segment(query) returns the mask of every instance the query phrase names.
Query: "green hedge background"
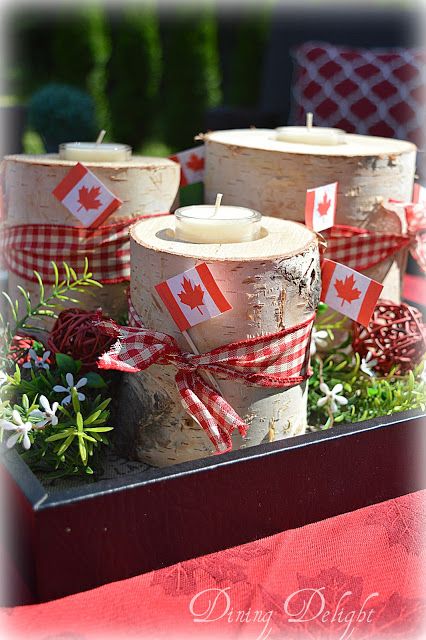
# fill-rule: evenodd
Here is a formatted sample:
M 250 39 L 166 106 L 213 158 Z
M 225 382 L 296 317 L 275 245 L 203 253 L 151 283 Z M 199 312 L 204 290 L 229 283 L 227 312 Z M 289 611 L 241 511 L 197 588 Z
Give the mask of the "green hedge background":
M 202 3 L 198 8 L 182 7 L 165 7 L 152 0 L 146 0 L 141 4 L 118 8 L 96 5 L 70 10 L 35 10 L 28 7 L 9 13 L 8 26 L 12 49 L 7 81 L 8 93 L 19 103 L 28 104 L 34 93 L 51 83 L 71 86 L 87 92 L 94 100 L 96 129 L 107 129 L 107 139 L 130 144 L 136 151 L 161 155 L 191 146 L 195 135 L 204 129 L 206 111 L 222 104 L 251 108 L 258 103 L 264 52 L 273 1 L 266 2 L 257 10 L 245 10 L 241 16 L 220 15 L 213 5 Z M 25 137 L 25 147 L 35 151 L 42 143 L 34 131 L 28 130 Z

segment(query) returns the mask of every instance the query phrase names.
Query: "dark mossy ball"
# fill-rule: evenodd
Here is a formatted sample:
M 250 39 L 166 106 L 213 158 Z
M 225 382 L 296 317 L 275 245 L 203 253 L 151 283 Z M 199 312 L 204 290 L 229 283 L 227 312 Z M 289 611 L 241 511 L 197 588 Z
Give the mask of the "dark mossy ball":
M 97 127 L 94 103 L 90 95 L 72 86 L 57 84 L 48 84 L 33 94 L 28 106 L 28 118 L 29 126 L 35 130 L 42 138 L 47 152 L 56 152 L 60 143 L 66 142 L 95 140 L 97 133 Z

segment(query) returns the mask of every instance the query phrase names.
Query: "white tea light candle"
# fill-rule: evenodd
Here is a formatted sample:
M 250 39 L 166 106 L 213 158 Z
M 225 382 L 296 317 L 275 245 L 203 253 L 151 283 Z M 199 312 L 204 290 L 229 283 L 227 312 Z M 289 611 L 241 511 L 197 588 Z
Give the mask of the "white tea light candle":
M 215 205 L 195 205 L 180 208 L 175 211 L 175 239 L 192 243 L 203 243 L 207 244 L 214 243 L 236 243 L 257 240 L 260 236 L 262 214 L 251 209 L 237 206 L 221 206 L 216 209 Z
M 317 127 L 313 127 L 313 113 L 306 113 L 306 127 L 294 126 L 280 127 L 276 128 L 276 140 L 292 143 L 318 145 L 336 145 L 345 143 L 345 131 L 337 128 Z
M 124 144 L 112 143 L 82 142 L 74 142 L 70 143 L 64 143 L 59 146 L 59 155 L 60 159 L 65 160 L 85 162 L 120 162 L 127 161 L 131 158 L 132 150 L 130 146 Z

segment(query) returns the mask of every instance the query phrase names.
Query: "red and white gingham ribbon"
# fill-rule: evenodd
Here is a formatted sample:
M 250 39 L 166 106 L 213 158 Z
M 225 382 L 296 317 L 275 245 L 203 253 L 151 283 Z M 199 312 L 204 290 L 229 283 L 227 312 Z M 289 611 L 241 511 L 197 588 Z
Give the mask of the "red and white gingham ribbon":
M 123 327 L 112 321 L 100 321 L 96 324 L 106 333 L 118 339 L 109 351 L 100 358 L 98 366 L 103 369 L 113 369 L 126 372 L 138 372 L 146 369 L 152 364 L 174 365 L 178 370 L 175 379 L 184 408 L 197 420 L 215 446 L 218 453 L 229 451 L 232 447 L 231 433 L 237 428 L 242 436 L 246 434 L 248 426 L 221 395 L 202 378 L 201 371 L 263 387 L 284 388 L 299 384 L 309 377 L 309 345 L 314 316 L 300 324 L 277 333 L 228 344 L 203 354 L 197 355 L 181 351 L 175 339 L 169 335 L 143 328 L 135 313 L 131 308 L 130 320 L 139 326 Z
M 78 227 L 38 224 L 22 225 L 6 227 L 2 230 L 1 245 L 6 268 L 21 278 L 35 282 L 34 270 L 39 272 L 44 282 L 48 284 L 55 280 L 51 265 L 52 261 L 57 262 L 58 268 L 62 270 L 61 263 L 65 262 L 77 272 L 80 271 L 86 256 L 94 279 L 105 284 L 117 283 L 129 280 L 130 274 L 130 251 L 129 228 L 131 224 L 149 216 L 140 216 L 135 218 L 122 220 L 116 223 L 102 226 L 96 229 L 89 229 Z
M 405 208 L 409 232 L 414 237 L 414 241 L 411 247 L 411 253 L 421 269 L 426 273 L 426 206 L 423 204 L 418 204 L 410 203 Z
M 413 236 L 409 235 L 381 233 L 359 228 L 341 225 L 335 225 L 331 229 L 321 232 L 327 241 L 326 257 L 334 261 L 339 262 L 357 271 L 364 271 L 382 262 L 403 248 L 413 244 Z

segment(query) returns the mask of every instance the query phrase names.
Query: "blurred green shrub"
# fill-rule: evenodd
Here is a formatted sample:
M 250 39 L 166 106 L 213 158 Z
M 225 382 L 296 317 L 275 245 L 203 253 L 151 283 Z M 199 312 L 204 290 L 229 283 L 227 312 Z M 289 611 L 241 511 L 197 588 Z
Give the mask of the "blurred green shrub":
M 48 152 L 56 152 L 60 143 L 79 140 L 83 141 L 95 139 L 97 134 L 94 100 L 86 93 L 71 86 L 56 84 L 50 84 L 37 91 L 32 97 L 28 106 L 28 125 L 40 135 Z
M 271 9 L 267 3 L 265 6 L 254 9 L 245 9 L 244 14 L 239 21 L 236 31 L 234 49 L 231 64 L 230 75 L 232 79 L 229 89 L 229 101 L 233 106 L 248 107 L 254 107 L 258 106 L 263 68 L 263 56 L 270 23 Z
M 110 44 L 106 27 L 105 9 L 95 5 L 88 5 L 87 7 L 59 14 L 58 20 L 52 35 L 53 77 L 55 81 L 86 89 L 90 93 L 94 100 L 100 128 L 108 129 L 110 124 L 107 99 L 105 94 L 106 86 L 106 65 L 110 52 Z
M 194 136 L 204 129 L 204 115 L 207 108 L 218 105 L 221 99 L 219 59 L 215 16 L 211 10 L 203 6 L 202 8 L 194 7 L 182 9 L 176 8 L 170 19 L 164 17 L 162 23 L 164 50 L 164 65 L 161 108 L 163 117 L 165 142 L 178 150 L 192 145 Z
M 112 120 L 112 136 L 116 140 L 138 148 L 151 133 L 157 114 L 161 73 L 161 46 L 158 19 L 155 9 L 146 3 L 138 9 L 125 9 L 113 15 L 110 24 L 111 39 L 113 46 L 107 68 L 108 81 L 107 89 Z

